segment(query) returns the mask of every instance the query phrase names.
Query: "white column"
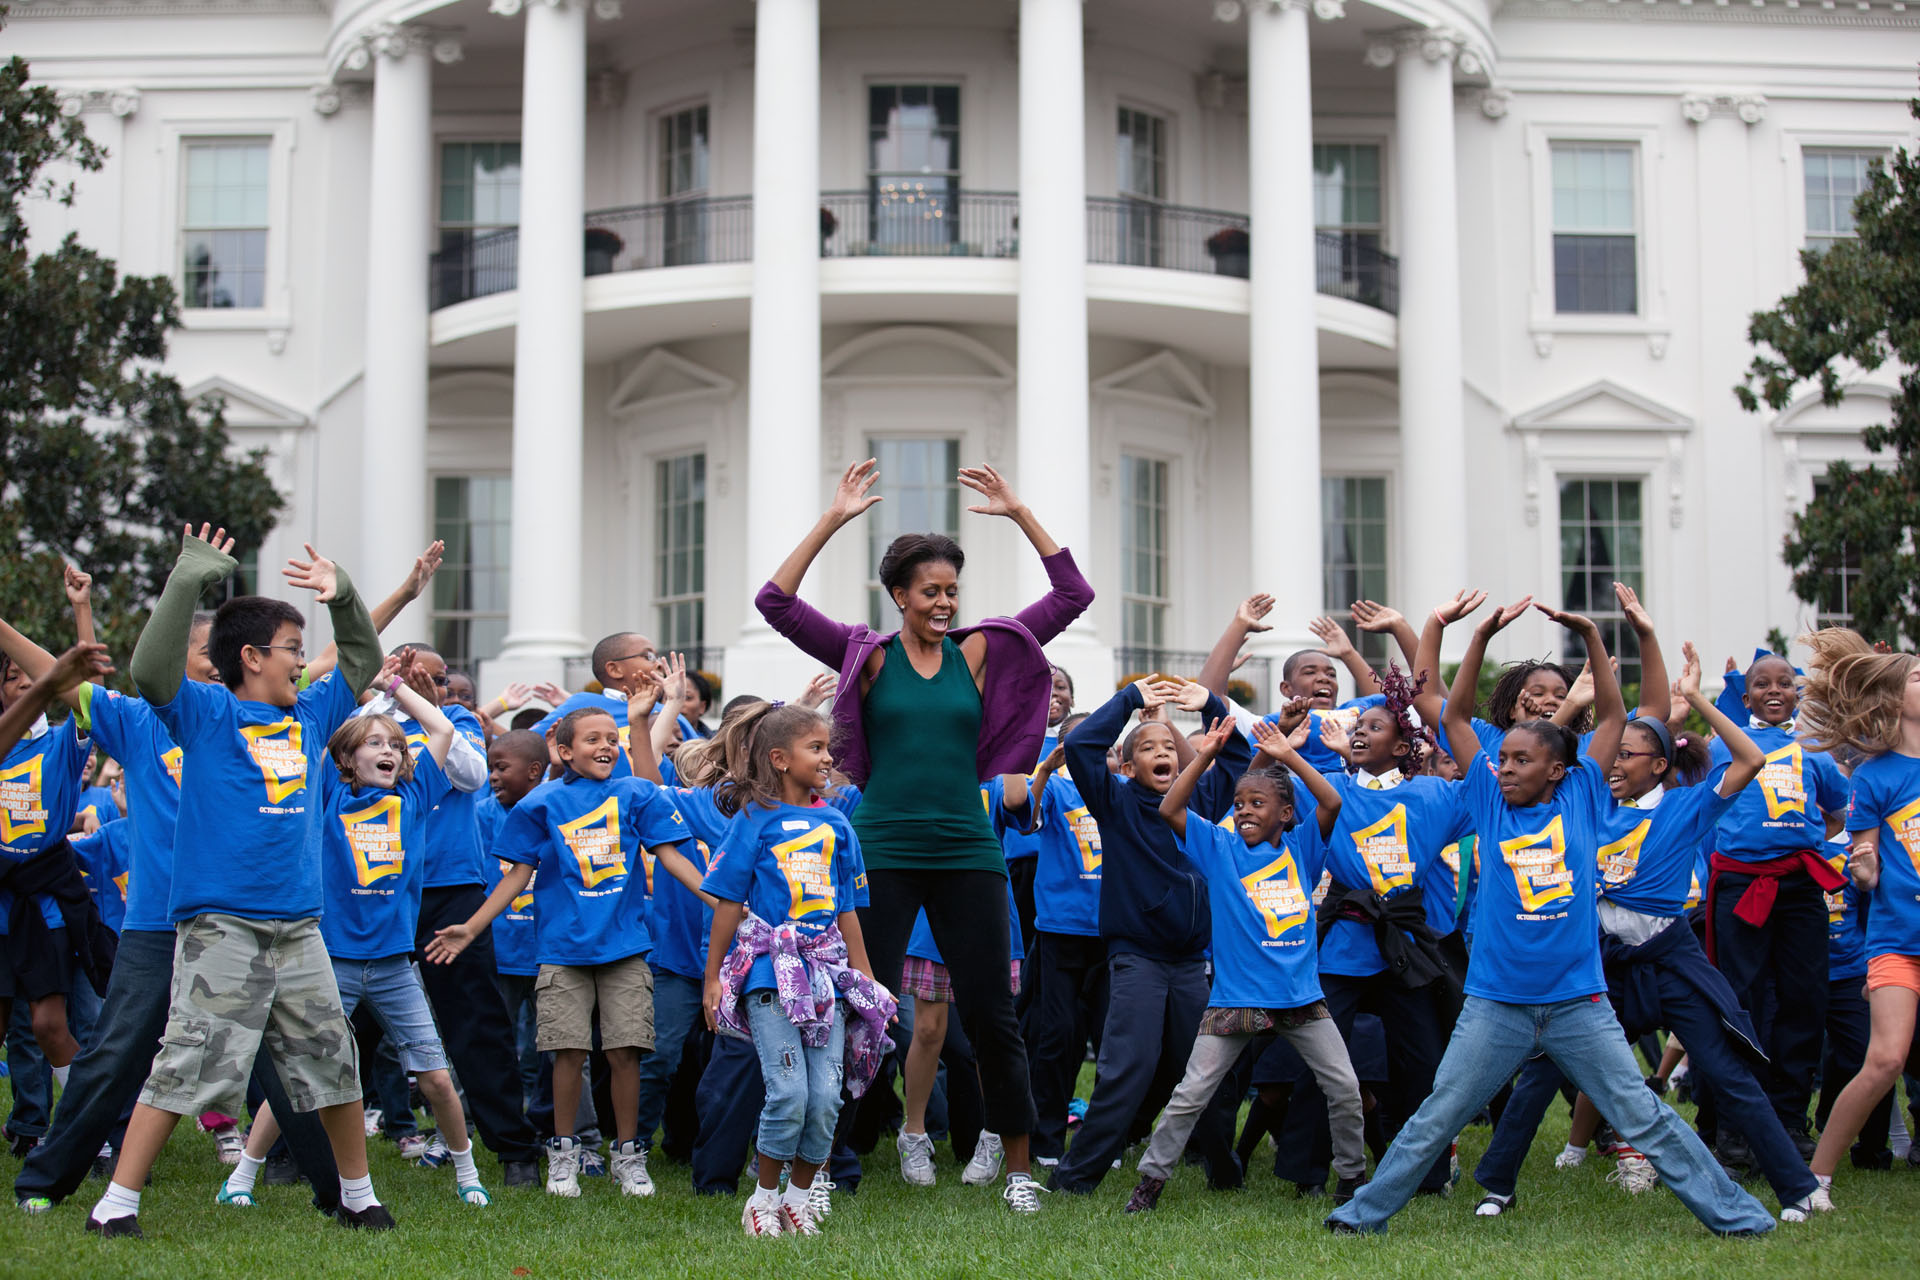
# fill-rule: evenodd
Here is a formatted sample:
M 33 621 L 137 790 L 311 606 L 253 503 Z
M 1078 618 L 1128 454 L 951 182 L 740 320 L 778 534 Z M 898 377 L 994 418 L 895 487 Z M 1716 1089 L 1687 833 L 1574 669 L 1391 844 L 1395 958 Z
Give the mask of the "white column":
M 432 231 L 431 181 L 433 172 L 431 110 L 433 36 L 422 31 L 390 26 L 375 30 L 364 47 L 374 66 L 368 238 L 362 440 L 361 547 L 350 567 L 361 592 L 378 600 L 402 581 L 430 535 L 426 471 L 429 324 L 428 265 Z M 428 602 L 422 600 L 406 609 L 388 630 L 399 642 L 428 639 Z
M 586 14 L 583 0 L 533 0 L 526 7 L 521 137 L 521 183 L 514 376 L 509 627 L 500 662 L 488 677 L 560 679 L 564 659 L 587 650 L 582 628 L 582 524 L 584 376 L 583 257 L 586 70 Z
M 1400 439 L 1402 464 L 1394 532 L 1402 568 L 1392 589 L 1410 618 L 1469 583 L 1466 539 L 1458 535 L 1458 494 L 1466 492 L 1466 450 L 1462 388 L 1462 344 L 1453 88 L 1455 41 L 1439 33 L 1413 32 L 1397 41 L 1396 99 L 1398 195 Z M 1467 631 L 1459 627 L 1449 637 L 1463 649 Z
M 1083 0 L 1021 0 L 1019 38 L 1019 290 L 1017 304 L 1017 488 L 1058 543 L 1072 550 L 1080 569 L 1091 577 L 1101 547 L 1111 547 L 1118 531 L 1098 540 L 1092 536 L 1086 230 L 1087 220 Z M 1113 678 L 1111 649 L 1097 643 L 1090 614 L 1049 646 L 1050 656 L 1070 670 L 1079 689 L 1108 689 Z M 1048 578 L 1024 542 L 1017 549 L 1019 600 L 1023 604 L 1045 593 Z
M 748 601 L 816 519 L 826 496 L 822 483 L 819 256 L 819 0 L 758 0 L 754 60 L 753 245 L 748 377 L 747 556 L 743 585 Z M 749 605 L 739 641 L 727 654 L 727 686 L 781 698 L 813 665 L 771 630 Z M 842 538 L 865 538 L 864 527 L 844 530 Z M 832 459 L 836 468 L 854 459 Z
M 1312 114 L 1307 0 L 1257 0 L 1248 7 L 1248 56 L 1250 267 L 1250 434 L 1249 589 L 1271 592 L 1276 600 L 1271 631 L 1255 637 L 1254 651 L 1272 659 L 1273 694 L 1281 677 L 1279 658 L 1297 649 L 1318 646 L 1305 624 L 1323 611 L 1320 439 L 1316 294 L 1316 250 L 1312 187 Z

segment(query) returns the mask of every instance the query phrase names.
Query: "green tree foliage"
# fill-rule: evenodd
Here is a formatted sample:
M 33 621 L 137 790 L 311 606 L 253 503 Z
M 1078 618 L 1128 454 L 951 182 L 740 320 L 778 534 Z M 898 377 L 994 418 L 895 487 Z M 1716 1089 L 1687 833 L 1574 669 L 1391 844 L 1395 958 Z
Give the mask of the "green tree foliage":
M 1825 254 L 1802 250 L 1805 283 L 1770 311 L 1753 315 L 1748 334 L 1757 351 L 1735 395 L 1746 410 L 1785 409 L 1803 383 L 1816 382 L 1825 405 L 1839 404 L 1850 382 L 1890 364 L 1902 370 L 1888 423 L 1868 427 L 1863 438 L 1870 451 L 1891 457 L 1859 468 L 1836 462 L 1826 487 L 1796 519 L 1783 547 L 1796 596 L 1816 606 L 1827 597 L 1847 556 L 1856 557 L 1861 572 L 1849 598 L 1855 627 L 1871 639 L 1920 645 L 1920 560 L 1913 537 L 1920 520 L 1920 320 L 1920 160 L 1903 148 L 1886 164 L 1876 164 L 1854 208 L 1857 237 L 1837 241 Z M 1920 98 L 1910 108 L 1920 118 Z
M 99 170 L 106 156 L 75 117 L 63 116 L 53 90 L 30 84 L 26 62 L 16 56 L 0 66 L 0 614 L 51 649 L 70 644 L 74 632 L 62 584 L 63 561 L 70 560 L 94 576 L 93 600 L 98 629 L 122 669 L 175 555 L 180 530 L 187 521 L 220 521 L 238 538 L 237 552 L 258 549 L 282 503 L 261 465 L 261 454 L 234 457 L 218 403 L 189 403 L 177 381 L 161 369 L 168 336 L 180 324 L 175 290 L 168 277 L 121 277 L 114 262 L 68 236 L 53 252 L 30 254 L 26 218 L 34 204 L 73 202 L 73 187 L 60 173 Z

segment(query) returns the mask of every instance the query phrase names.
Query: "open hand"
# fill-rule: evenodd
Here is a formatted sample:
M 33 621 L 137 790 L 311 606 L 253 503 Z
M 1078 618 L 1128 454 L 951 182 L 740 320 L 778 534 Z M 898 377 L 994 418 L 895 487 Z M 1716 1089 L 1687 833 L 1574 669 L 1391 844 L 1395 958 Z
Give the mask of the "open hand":
M 1175 706 L 1184 711 L 1197 714 L 1205 708 L 1211 695 L 1208 689 L 1196 681 L 1175 682 L 1177 690 L 1172 699 Z
M 533 691 L 531 686 L 524 682 L 510 682 L 499 696 L 497 700 L 506 712 L 515 711 L 526 705 L 532 696 Z
M 850 465 L 843 474 L 837 486 L 829 511 L 838 525 L 844 525 L 884 499 L 871 491 L 878 479 L 877 459 L 870 458 Z
M 183 543 L 196 537 L 201 541 L 210 545 L 217 551 L 223 554 L 230 554 L 234 545 L 234 539 L 226 535 L 224 527 L 215 529 L 210 523 L 203 523 L 197 536 L 189 523 L 184 528 Z
M 331 602 L 337 597 L 338 589 L 337 567 L 334 562 L 322 556 L 309 544 L 302 544 L 309 560 L 290 559 L 283 573 L 290 585 L 315 592 L 317 601 L 321 603 Z
M 1567 611 L 1555 609 L 1543 603 L 1535 602 L 1532 607 L 1557 624 L 1584 636 L 1598 631 L 1596 624 L 1588 617 Z
M 474 932 L 465 922 L 436 930 L 434 938 L 425 947 L 426 958 L 433 964 L 448 964 L 464 951 L 474 938 Z
M 830 672 L 822 672 L 812 677 L 803 688 L 796 701 L 797 705 L 809 708 L 818 708 L 834 695 L 837 689 L 837 676 Z
M 984 496 L 987 500 L 982 504 L 972 505 L 966 508 L 971 513 L 1010 517 L 1017 513 L 1022 505 L 1010 486 L 997 470 L 990 465 L 974 468 L 961 468 L 958 474 L 960 483 Z
M 1296 756 L 1298 748 L 1293 739 L 1297 733 L 1304 742 L 1307 721 L 1304 719 L 1290 732 L 1280 724 L 1266 719 L 1256 723 L 1251 730 L 1261 753 L 1274 760 L 1284 762 Z
M 1634 590 L 1622 582 L 1615 581 L 1612 586 L 1627 620 L 1634 628 L 1638 635 L 1645 637 L 1654 635 L 1654 625 L 1648 612 L 1640 602 Z
M 1529 595 L 1518 601 L 1501 607 L 1479 623 L 1479 631 L 1488 636 L 1495 634 L 1504 629 L 1534 606 L 1533 596 Z
M 684 655 L 678 652 L 670 652 L 661 662 L 661 696 L 664 702 L 677 712 L 678 708 L 688 700 L 689 686 Z
M 1674 687 L 1682 703 L 1690 706 L 1692 697 L 1701 694 L 1702 666 L 1696 649 L 1692 641 L 1685 641 L 1682 646 L 1683 658 L 1683 668 Z
M 1134 682 L 1134 688 L 1139 692 L 1142 699 L 1142 709 L 1143 717 L 1148 713 L 1155 712 L 1178 695 L 1181 686 L 1154 676 L 1146 676 Z
M 1350 605 L 1350 615 L 1357 628 L 1372 633 L 1390 633 L 1406 620 L 1397 610 L 1370 600 L 1361 600 Z
M 552 707 L 557 708 L 567 700 L 568 695 L 566 691 L 552 682 L 542 682 L 532 685 L 532 695 Z
M 91 576 L 68 563 L 64 568 L 64 584 L 65 593 L 70 605 L 76 609 L 88 603 L 90 598 Z
M 1351 640 L 1335 619 L 1326 616 L 1310 620 L 1308 624 L 1309 629 L 1321 643 L 1321 647 L 1329 657 L 1340 660 L 1355 653 Z
M 1270 631 L 1272 627 L 1262 621 L 1274 607 L 1274 597 L 1267 593 L 1256 593 L 1241 602 L 1236 612 L 1235 623 L 1248 634 Z
M 1351 759 L 1351 746 L 1349 733 L 1340 718 L 1332 716 L 1322 716 L 1320 720 L 1320 740 L 1323 745 L 1345 759 Z
M 1435 607 L 1434 613 L 1443 625 L 1450 625 L 1472 614 L 1487 601 L 1487 592 L 1479 589 L 1462 589 L 1451 599 Z
M 436 539 L 416 558 L 402 589 L 410 599 L 417 599 L 440 567 L 444 553 L 444 543 Z
M 114 673 L 106 645 L 96 644 L 77 644 L 60 655 L 44 678 L 50 681 L 55 695 L 62 695 L 75 689 L 82 683 L 103 678 Z
M 1223 747 L 1232 733 L 1237 732 L 1237 726 L 1231 717 L 1217 718 L 1205 731 L 1201 739 L 1196 745 L 1196 753 L 1201 760 L 1212 760 Z

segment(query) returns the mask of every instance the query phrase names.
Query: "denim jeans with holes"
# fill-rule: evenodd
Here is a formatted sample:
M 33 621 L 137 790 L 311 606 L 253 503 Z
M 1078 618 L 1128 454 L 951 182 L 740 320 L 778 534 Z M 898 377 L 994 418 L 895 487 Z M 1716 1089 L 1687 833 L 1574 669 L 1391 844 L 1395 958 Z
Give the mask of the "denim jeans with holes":
M 830 1155 L 841 1102 L 844 1067 L 845 1021 L 844 1004 L 836 1002 L 831 1030 L 826 1045 L 816 1048 L 803 1045 L 800 1032 L 788 1019 L 773 990 L 755 990 L 745 996 L 747 1022 L 760 1063 L 766 1094 L 761 1114 L 756 1145 L 760 1156 L 783 1161 L 797 1159 L 810 1164 L 825 1164 Z

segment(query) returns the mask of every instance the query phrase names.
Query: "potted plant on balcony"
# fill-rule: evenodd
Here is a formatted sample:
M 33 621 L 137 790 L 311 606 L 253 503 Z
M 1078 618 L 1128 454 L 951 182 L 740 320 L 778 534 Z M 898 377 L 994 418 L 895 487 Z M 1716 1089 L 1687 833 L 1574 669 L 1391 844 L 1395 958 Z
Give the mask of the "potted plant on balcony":
M 1250 242 L 1247 230 L 1236 227 L 1226 227 L 1217 231 L 1206 240 L 1206 248 L 1214 260 L 1216 273 L 1247 279 L 1250 272 Z
M 611 273 L 614 268 L 614 261 L 625 246 L 623 240 L 611 230 L 601 227 L 587 227 L 584 234 L 584 274 L 590 276 Z
M 833 211 L 823 204 L 819 210 L 819 232 L 822 245 L 822 256 L 827 256 L 826 243 L 836 232 L 839 224 L 839 220 Z

